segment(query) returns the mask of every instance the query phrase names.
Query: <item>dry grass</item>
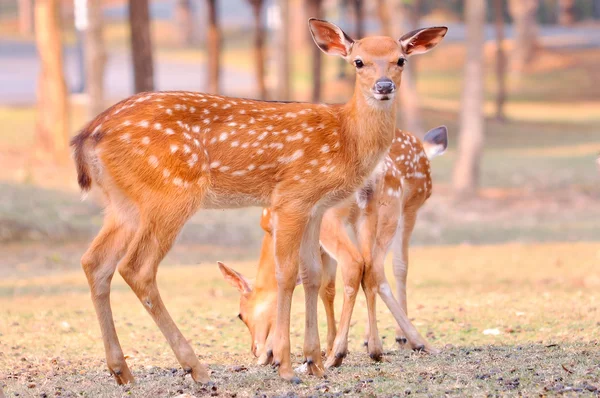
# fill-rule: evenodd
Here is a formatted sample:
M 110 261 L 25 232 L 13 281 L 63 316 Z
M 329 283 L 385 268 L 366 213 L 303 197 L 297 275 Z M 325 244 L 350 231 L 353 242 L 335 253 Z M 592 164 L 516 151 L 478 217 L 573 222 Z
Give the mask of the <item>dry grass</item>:
M 423 356 L 395 348 L 393 320 L 380 303 L 378 311 L 380 328 L 387 354 L 383 363 L 373 363 L 363 351 L 362 344 L 366 313 L 364 300 L 359 299 L 351 332 L 350 355 L 342 368 L 328 372 L 326 380 L 303 376 L 304 383 L 295 388 L 279 380 L 272 369 L 254 365 L 249 350 L 249 338 L 244 326 L 236 317 L 238 295 L 221 278 L 216 266 L 186 267 L 162 266 L 159 281 L 166 303 L 174 318 L 203 360 L 210 364 L 217 390 L 195 386 L 184 376 L 167 344 L 140 304 L 119 277 L 115 278 L 112 299 L 117 327 L 130 365 L 137 377 L 138 385 L 118 388 L 105 369 L 101 339 L 83 274 L 76 272 L 61 275 L 3 280 L 0 284 L 0 375 L 9 397 L 16 393 L 22 396 L 174 396 L 181 392 L 203 395 L 240 396 L 297 394 L 302 396 L 313 395 L 363 394 L 382 396 L 410 394 L 439 396 L 446 394 L 465 396 L 492 394 L 528 396 L 555 392 L 588 393 L 600 384 L 599 350 L 600 316 L 598 306 L 600 282 L 600 252 L 596 244 L 566 244 L 435 247 L 414 249 L 412 253 L 409 292 L 409 313 L 422 333 L 444 352 L 437 356 Z M 303 328 L 302 289 L 297 290 L 293 308 L 292 343 L 295 364 L 300 365 Z M 254 264 L 233 264 L 247 275 L 254 275 Z M 497 329 L 499 336 L 483 334 L 485 329 Z M 339 311 L 341 301 L 339 296 L 335 307 Z M 324 337 L 324 319 L 320 331 Z

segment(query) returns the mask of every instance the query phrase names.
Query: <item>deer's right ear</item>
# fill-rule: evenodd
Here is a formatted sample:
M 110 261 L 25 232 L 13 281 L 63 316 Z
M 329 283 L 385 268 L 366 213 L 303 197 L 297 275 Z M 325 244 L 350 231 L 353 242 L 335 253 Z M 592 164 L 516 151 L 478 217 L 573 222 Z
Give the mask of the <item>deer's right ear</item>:
M 313 18 L 309 19 L 309 28 L 314 41 L 323 52 L 329 55 L 338 55 L 345 58 L 350 54 L 352 46 L 354 42 L 343 30 L 334 24 L 326 21 Z
M 423 141 L 423 145 L 427 156 L 430 160 L 436 156 L 443 154 L 446 150 L 448 145 L 448 134 L 446 126 L 440 126 L 427 132 L 424 137 Z
M 248 281 L 240 274 L 232 269 L 221 262 L 218 262 L 219 268 L 225 279 L 230 285 L 238 289 L 239 292 L 243 294 L 249 293 L 252 290 Z

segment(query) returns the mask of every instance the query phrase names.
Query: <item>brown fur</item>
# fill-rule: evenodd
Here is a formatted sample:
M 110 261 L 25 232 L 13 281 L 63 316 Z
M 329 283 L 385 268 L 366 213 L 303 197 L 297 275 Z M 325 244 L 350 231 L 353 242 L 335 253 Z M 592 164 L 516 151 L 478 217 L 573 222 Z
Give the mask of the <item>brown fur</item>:
M 410 346 L 415 349 L 425 349 L 435 352 L 416 332 L 406 315 L 406 274 L 408 262 L 408 245 L 418 210 L 431 194 L 432 186 L 430 166 L 423 143 L 411 134 L 397 130 L 393 144 L 373 187 L 369 184 L 361 190 L 372 190 L 371 194 L 364 197 L 366 204 L 357 194 L 357 199 L 326 211 L 320 234 L 321 243 L 327 252 L 336 259 L 342 268 L 344 283 L 344 303 L 337 337 L 333 312 L 333 301 L 335 294 L 335 265 L 325 267 L 327 256 L 323 254 L 323 279 L 321 295 L 328 319 L 327 359 L 326 366 L 339 366 L 346 354 L 348 334 L 352 310 L 361 281 L 369 302 L 369 331 L 367 342 L 370 356 L 378 360 L 383 353 L 377 330 L 374 302 L 374 294 L 382 294 L 392 313 L 407 330 Z M 268 363 L 269 337 L 271 330 L 270 321 L 276 312 L 276 306 L 272 298 L 277 289 L 275 279 L 268 277 L 275 272 L 275 263 L 271 249 L 272 241 L 269 209 L 264 209 L 260 224 L 265 231 L 255 286 L 241 293 L 240 302 L 240 316 L 249 329 L 253 343 L 253 353 L 259 357 L 259 363 Z M 388 292 L 383 267 L 383 259 L 393 241 L 398 243 L 394 251 L 394 272 L 397 280 L 399 304 Z M 373 234 L 358 234 L 362 236 L 358 250 L 345 232 L 344 221 L 349 221 L 356 231 L 360 229 L 359 224 L 369 217 L 376 217 L 376 228 Z M 222 273 L 225 267 L 237 276 L 228 281 L 235 286 L 235 279 L 244 277 L 220 263 Z M 405 343 L 403 328 L 399 327 L 397 331 L 397 342 Z M 359 251 L 366 245 L 372 246 L 365 254 Z M 440 143 L 424 143 L 428 145 L 436 145 Z
M 318 234 L 324 211 L 352 194 L 371 173 L 391 144 L 394 135 L 395 105 L 393 100 L 378 101 L 366 87 L 373 87 L 377 77 L 388 76 L 399 86 L 402 67 L 379 64 L 358 74 L 355 94 L 346 105 L 320 105 L 301 103 L 273 103 L 183 91 L 137 94 L 113 106 L 95 119 L 73 140 L 79 179 L 84 189 L 89 186 L 89 179 L 103 191 L 107 204 L 107 216 L 103 228 L 82 260 L 103 334 L 109 368 L 120 384 L 133 380 L 122 353 L 112 318 L 109 297 L 110 280 L 116 268 L 138 297 L 163 333 L 183 368 L 198 382 L 207 382 L 209 374 L 171 318 L 161 299 L 156 282 L 157 269 L 185 222 L 200 208 L 226 208 L 250 206 L 270 206 L 274 215 L 276 278 L 278 283 L 276 324 L 273 342 L 274 360 L 283 379 L 296 380 L 291 366 L 289 332 L 291 301 L 299 269 L 306 293 L 306 328 L 304 350 L 311 374 L 323 375 L 316 315 L 317 299 L 321 281 Z M 358 52 L 368 66 L 381 39 L 361 39 Z M 433 27 L 437 43 L 447 30 Z M 402 54 L 402 47 L 396 43 L 395 56 Z

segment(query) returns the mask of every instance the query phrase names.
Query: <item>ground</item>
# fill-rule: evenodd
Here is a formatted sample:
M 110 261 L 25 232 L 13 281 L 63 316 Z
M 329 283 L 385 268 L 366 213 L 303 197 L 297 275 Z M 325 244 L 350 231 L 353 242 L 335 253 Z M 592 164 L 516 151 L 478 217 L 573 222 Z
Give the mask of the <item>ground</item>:
M 138 383 L 134 386 L 118 387 L 106 369 L 101 338 L 83 273 L 74 271 L 44 277 L 12 278 L 0 282 L 0 377 L 9 396 L 16 392 L 21 396 L 173 396 L 184 391 L 196 395 L 242 396 L 298 394 L 302 396 L 319 394 L 422 395 L 541 395 L 561 392 L 596 394 L 600 384 L 600 289 L 600 249 L 596 243 L 563 244 L 510 244 L 486 246 L 453 246 L 412 249 L 409 285 L 409 314 L 422 334 L 443 352 L 435 356 L 412 353 L 395 347 L 393 319 L 380 302 L 378 310 L 380 329 L 386 352 L 383 363 L 376 363 L 369 359 L 362 346 L 367 307 L 362 296 L 358 301 L 350 337 L 350 356 L 341 367 L 327 372 L 326 380 L 304 375 L 302 385 L 292 386 L 280 380 L 273 369 L 256 365 L 249 350 L 250 338 L 245 326 L 237 318 L 238 293 L 223 280 L 216 265 L 186 266 L 163 265 L 159 272 L 159 282 L 167 307 L 201 359 L 209 364 L 215 387 L 194 386 L 189 376 L 184 376 L 166 342 L 141 305 L 119 276 L 115 278 L 112 300 L 116 323 L 124 350 Z M 296 367 L 301 365 L 303 299 L 300 287 L 294 297 L 292 346 Z M 255 264 L 234 262 L 235 267 L 247 275 L 254 275 Z M 324 320 L 321 316 L 320 335 L 325 336 Z M 335 306 L 339 314 L 341 303 L 339 296 Z
M 382 363 L 371 362 L 362 345 L 366 316 L 365 299 L 359 298 L 351 327 L 350 354 L 342 367 L 328 372 L 326 380 L 302 375 L 303 383 L 295 387 L 280 381 L 273 369 L 254 365 L 248 332 L 237 318 L 238 293 L 223 281 L 214 261 L 222 260 L 253 277 L 262 233 L 258 226 L 260 209 L 202 212 L 192 218 L 159 270 L 159 282 L 167 307 L 203 362 L 210 364 L 214 386 L 198 387 L 181 370 L 165 340 L 120 276 L 115 277 L 112 298 L 114 315 L 122 344 L 138 384 L 118 388 L 106 369 L 102 341 L 79 259 L 103 220 L 96 196 L 81 202 L 71 163 L 57 167 L 35 153 L 35 107 L 0 105 L 0 300 L 0 384 L 8 396 L 175 396 L 185 392 L 198 396 L 351 395 L 393 396 L 404 395 L 506 396 L 597 395 L 600 388 L 600 245 L 600 179 L 595 159 L 600 150 L 600 85 L 600 51 L 596 44 L 569 46 L 569 36 L 545 35 L 544 45 L 555 43 L 540 52 L 520 83 L 509 78 L 508 121 L 501 123 L 493 119 L 494 86 L 493 44 L 486 44 L 486 140 L 479 194 L 466 202 L 453 199 L 450 185 L 458 135 L 463 46 L 454 39 L 418 60 L 418 82 L 427 128 L 446 123 L 450 133 L 450 151 L 433 161 L 434 194 L 421 210 L 412 243 L 409 277 L 409 315 L 417 327 L 442 352 L 434 357 L 402 350 L 395 346 L 393 320 L 381 302 L 377 311 L 386 354 Z M 177 75 L 180 83 L 199 87 L 206 57 L 200 50 L 171 48 L 158 39 L 156 52 L 159 86 L 165 82 L 161 76 Z M 225 90 L 238 89 L 237 95 L 253 96 L 242 90 L 252 86 L 252 51 L 247 51 L 252 35 L 228 35 L 223 57 Z M 108 80 L 112 104 L 127 86 L 119 79 L 130 60 L 123 48 L 125 25 L 117 24 L 106 29 L 113 68 Z M 309 96 L 308 48 L 294 50 L 294 91 L 297 100 Z M 327 58 L 323 91 L 327 102 L 347 99 L 349 83 L 336 81 L 338 63 Z M 292 339 L 295 366 L 300 366 L 303 329 L 302 288 L 294 296 Z M 30 57 L 11 59 L 27 64 L 13 86 L 27 79 L 33 99 L 35 52 L 27 38 L 22 45 L 9 42 Z M 85 104 L 73 97 L 70 121 L 73 133 L 85 123 Z M 155 35 L 162 38 L 169 29 L 166 23 L 155 25 Z M 338 282 L 337 315 L 341 306 L 341 287 Z M 320 335 L 325 337 L 325 325 L 321 315 Z

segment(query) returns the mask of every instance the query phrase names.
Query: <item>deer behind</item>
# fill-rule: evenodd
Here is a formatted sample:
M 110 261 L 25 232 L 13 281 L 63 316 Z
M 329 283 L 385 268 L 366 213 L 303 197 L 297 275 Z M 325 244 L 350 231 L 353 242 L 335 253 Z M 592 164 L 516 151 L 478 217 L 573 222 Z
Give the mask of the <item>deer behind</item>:
M 383 261 L 391 242 L 394 246 L 393 264 L 401 309 L 406 313 L 406 275 L 408 263 L 408 245 L 418 210 L 431 195 L 432 185 L 429 159 L 443 153 L 447 146 L 447 132 L 445 126 L 429 131 L 422 144 L 413 134 L 397 130 L 390 152 L 385 159 L 375 186 L 369 186 L 360 190 L 355 199 L 331 209 L 326 212 L 321 230 L 320 239 L 325 251 L 322 255 L 323 263 L 323 278 L 320 295 L 326 311 L 328 328 L 327 348 L 328 358 L 325 366 L 339 366 L 346 353 L 350 315 L 362 273 L 361 264 L 365 261 L 346 235 L 343 223 L 346 219 L 355 225 L 360 212 L 367 207 L 366 201 L 372 201 L 376 207 L 376 215 L 379 220 L 376 232 L 378 242 L 373 244 L 373 267 L 383 267 Z M 270 321 L 276 312 L 276 306 L 272 298 L 277 289 L 275 279 L 268 277 L 275 272 L 275 264 L 271 248 L 273 238 L 270 223 L 271 213 L 265 208 L 261 220 L 261 226 L 265 232 L 258 266 L 256 282 L 253 287 L 241 274 L 222 263 L 218 264 L 225 279 L 240 292 L 240 305 L 239 316 L 248 327 L 252 340 L 252 352 L 259 357 L 259 363 L 263 364 L 269 361 L 267 340 L 272 330 Z M 336 265 L 326 252 L 330 253 L 341 264 L 344 281 L 345 300 L 339 332 L 336 332 L 333 304 L 335 293 Z M 374 306 L 369 306 L 369 329 L 368 348 L 372 359 L 380 359 L 382 352 L 375 321 Z M 397 332 L 397 341 L 402 344 L 408 343 L 400 327 Z M 364 194 L 365 190 L 376 189 L 381 192 Z M 374 286 L 365 283 L 364 287 L 365 293 Z
M 106 200 L 106 215 L 102 229 L 82 258 L 82 265 L 88 279 L 104 342 L 108 367 L 120 384 L 133 381 L 116 334 L 109 300 L 111 279 L 117 268 L 161 330 L 183 368 L 198 382 L 208 382 L 208 373 L 170 316 L 161 299 L 156 282 L 157 269 L 187 219 L 200 208 L 226 208 L 250 206 L 269 206 L 273 209 L 278 288 L 276 325 L 273 343 L 274 360 L 283 379 L 296 381 L 290 359 L 289 324 L 291 300 L 300 266 L 306 293 L 306 326 L 304 352 L 311 374 L 322 375 L 316 308 L 320 279 L 318 232 L 324 211 L 356 190 L 372 171 L 390 145 L 393 138 L 395 115 L 394 93 L 401 80 L 403 60 L 410 55 L 425 52 L 444 38 L 446 28 L 423 29 L 407 34 L 399 41 L 384 37 L 367 38 L 354 42 L 335 25 L 319 20 L 310 20 L 309 24 L 316 43 L 325 52 L 343 57 L 358 66 L 356 89 L 352 99 L 345 105 L 319 105 L 300 103 L 272 103 L 191 92 L 163 92 L 138 94 L 112 106 L 92 121 L 72 141 L 80 186 L 85 192 L 94 185 L 100 188 Z

